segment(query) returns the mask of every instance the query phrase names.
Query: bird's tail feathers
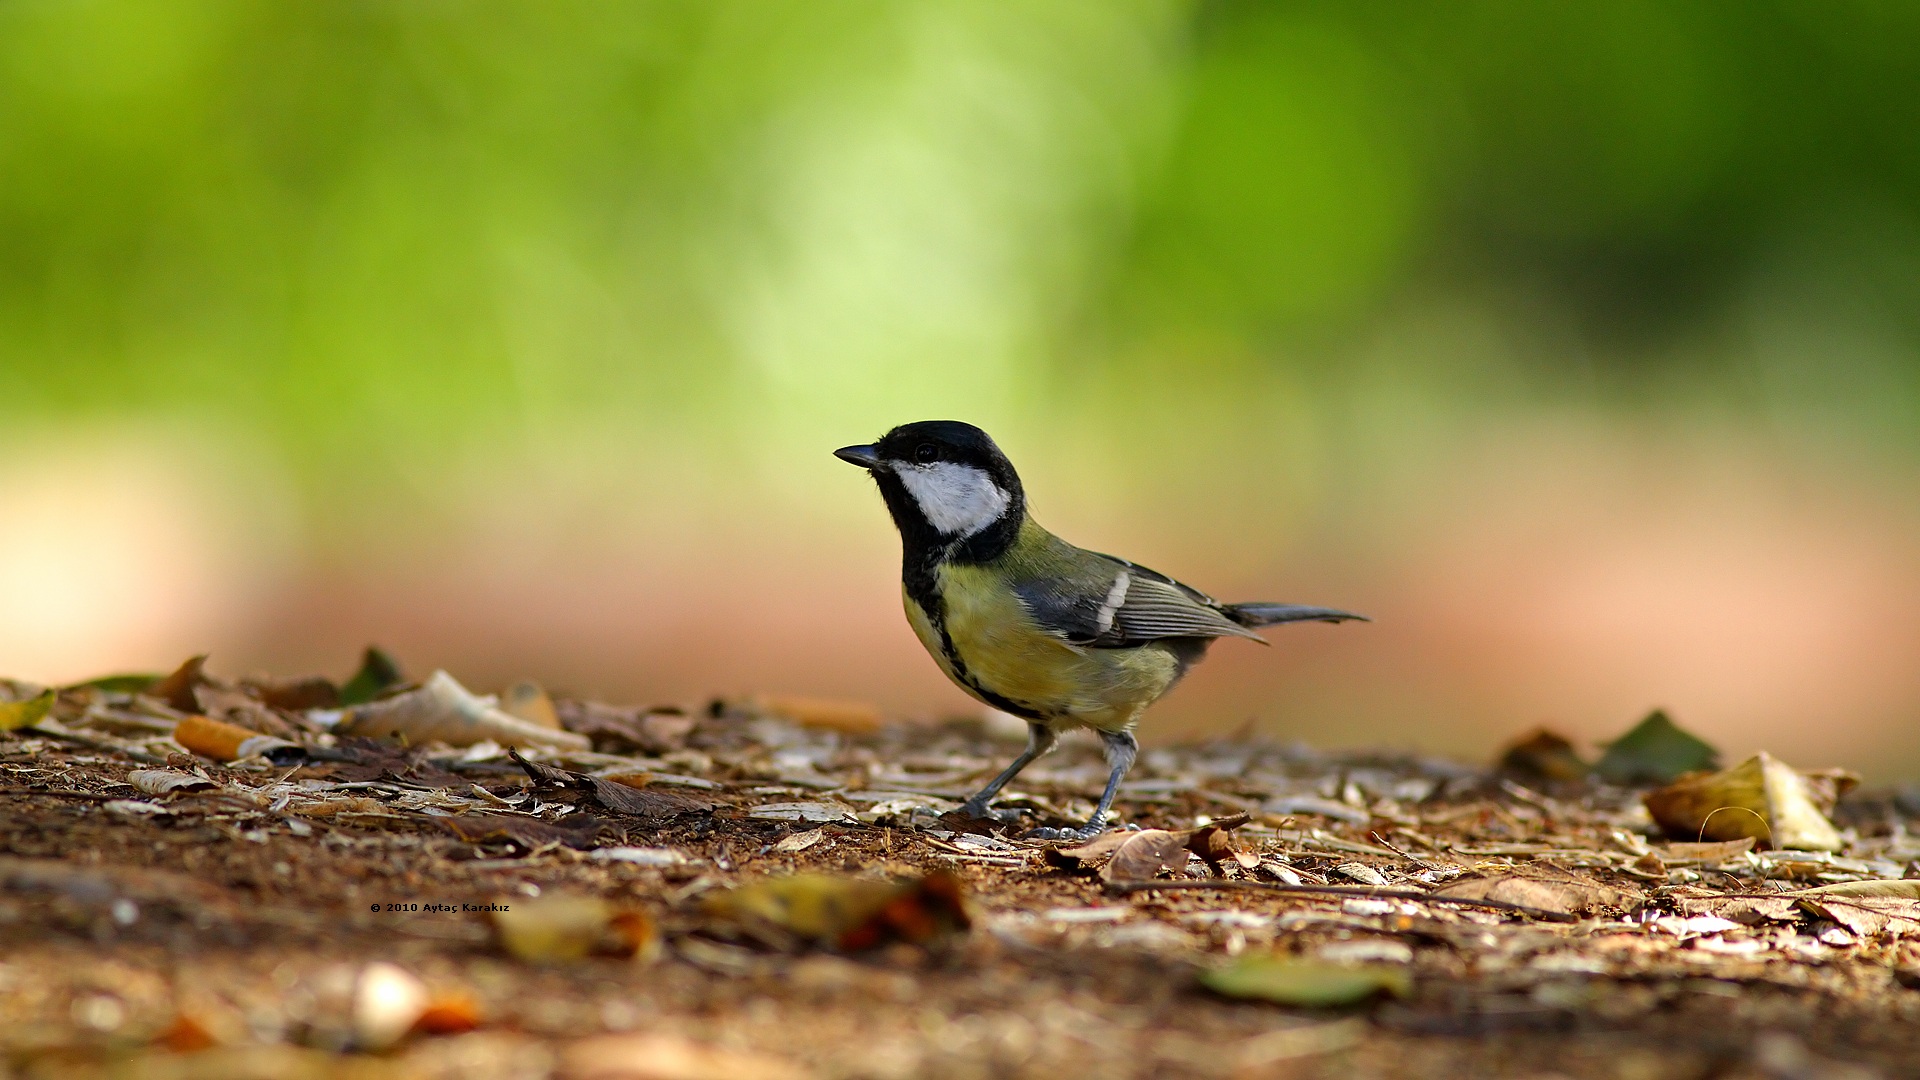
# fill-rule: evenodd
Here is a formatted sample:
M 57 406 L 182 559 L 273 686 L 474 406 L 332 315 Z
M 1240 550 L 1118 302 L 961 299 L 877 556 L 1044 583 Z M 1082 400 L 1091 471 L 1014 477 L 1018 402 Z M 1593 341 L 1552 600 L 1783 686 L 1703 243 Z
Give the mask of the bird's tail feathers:
M 1242 626 L 1259 627 L 1299 621 L 1322 621 L 1336 623 L 1350 620 L 1370 621 L 1367 617 L 1334 609 L 1301 605 L 1258 602 L 1225 605 L 1227 615 Z

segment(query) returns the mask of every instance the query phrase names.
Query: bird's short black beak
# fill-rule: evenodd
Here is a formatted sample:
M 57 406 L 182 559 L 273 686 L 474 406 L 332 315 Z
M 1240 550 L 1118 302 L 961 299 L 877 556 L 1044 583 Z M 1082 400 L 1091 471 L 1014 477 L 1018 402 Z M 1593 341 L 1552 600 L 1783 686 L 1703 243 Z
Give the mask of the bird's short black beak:
M 852 445 L 835 450 L 834 455 L 844 461 L 871 470 L 879 466 L 880 460 L 877 448 L 872 445 Z

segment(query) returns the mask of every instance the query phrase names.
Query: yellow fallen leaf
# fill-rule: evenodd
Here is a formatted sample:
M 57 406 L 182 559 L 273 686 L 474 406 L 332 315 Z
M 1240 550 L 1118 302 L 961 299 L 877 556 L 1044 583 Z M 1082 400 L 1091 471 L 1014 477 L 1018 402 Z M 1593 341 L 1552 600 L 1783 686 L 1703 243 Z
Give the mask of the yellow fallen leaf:
M 925 945 L 967 930 L 969 921 L 958 880 L 938 870 L 917 880 L 902 883 L 820 874 L 773 876 L 736 889 L 709 895 L 705 905 L 707 913 L 775 946 L 790 946 L 806 943 L 858 950 L 896 940 Z
M 1411 976 L 1405 968 L 1391 965 L 1345 965 L 1282 956 L 1249 954 L 1224 967 L 1202 972 L 1200 982 L 1209 989 L 1228 997 L 1258 999 L 1285 1005 L 1321 1008 L 1351 1005 L 1381 995 L 1404 997 L 1411 993 Z
M 49 689 L 24 701 L 0 703 L 0 732 L 10 731 L 36 724 L 47 716 L 56 699 L 56 691 Z
M 1716 773 L 1691 775 L 1642 796 L 1650 815 L 1671 835 L 1687 841 L 1730 841 L 1749 837 L 1781 850 L 1839 851 L 1843 841 L 1815 799 L 1844 788 L 1844 779 L 1823 778 L 1821 788 L 1816 788 L 1807 777 L 1763 752 L 1729 769 Z
M 559 893 L 532 899 L 515 898 L 501 901 L 490 915 L 501 946 L 511 955 L 528 963 L 554 964 L 575 962 L 593 954 L 650 959 L 658 952 L 659 932 L 645 912 L 617 907 L 597 897 Z

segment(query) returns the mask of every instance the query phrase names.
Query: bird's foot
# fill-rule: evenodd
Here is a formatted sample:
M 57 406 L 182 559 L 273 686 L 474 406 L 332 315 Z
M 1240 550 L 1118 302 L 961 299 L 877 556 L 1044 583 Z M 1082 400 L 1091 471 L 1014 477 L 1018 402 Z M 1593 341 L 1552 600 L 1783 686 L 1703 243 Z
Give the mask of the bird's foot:
M 1108 830 L 1106 825 L 1099 821 L 1093 821 L 1083 826 L 1072 828 L 1058 828 L 1044 827 L 1031 830 L 1021 838 L 1025 839 L 1036 840 L 1086 842 Z

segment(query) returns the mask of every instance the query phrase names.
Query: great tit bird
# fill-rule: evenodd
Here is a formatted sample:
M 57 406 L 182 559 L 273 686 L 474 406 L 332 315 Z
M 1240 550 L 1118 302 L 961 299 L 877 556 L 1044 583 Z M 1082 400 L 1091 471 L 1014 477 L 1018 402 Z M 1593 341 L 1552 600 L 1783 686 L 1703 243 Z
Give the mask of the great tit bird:
M 834 455 L 872 474 L 903 541 L 903 604 L 913 631 L 947 676 L 975 699 L 1028 721 L 1029 744 L 1010 766 L 964 804 L 963 813 L 985 818 L 990 801 L 1033 760 L 1052 748 L 1062 729 L 1090 727 L 1102 738 L 1111 773 L 1097 807 L 1084 829 L 1035 831 L 1044 838 L 1088 837 L 1100 832 L 1117 790 L 1139 751 L 1133 731 L 1145 709 L 1169 690 L 1217 637 L 1242 637 L 1266 643 L 1252 628 L 1297 621 L 1340 622 L 1364 617 L 1328 608 L 1272 603 L 1225 604 L 1143 566 L 1071 545 L 1049 533 L 1029 515 L 1022 483 L 1008 459 L 982 429 L 958 421 L 919 421 L 894 428 L 874 444 L 842 447 Z

